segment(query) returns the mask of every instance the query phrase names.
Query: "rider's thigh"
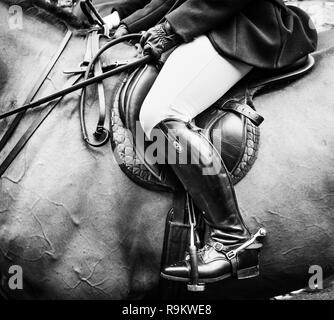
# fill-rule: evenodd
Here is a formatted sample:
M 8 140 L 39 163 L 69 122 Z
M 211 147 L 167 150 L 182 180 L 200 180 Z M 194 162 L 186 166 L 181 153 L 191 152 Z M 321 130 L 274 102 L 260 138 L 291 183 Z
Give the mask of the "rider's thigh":
M 215 50 L 210 41 L 206 36 L 201 36 L 193 41 L 182 45 L 173 51 L 160 72 L 150 91 L 144 101 L 140 113 L 140 121 L 143 128 L 149 138 L 152 129 L 161 121 L 170 118 L 177 119 L 188 122 L 209 107 L 250 71 L 252 67 L 241 62 L 229 59 L 222 56 Z

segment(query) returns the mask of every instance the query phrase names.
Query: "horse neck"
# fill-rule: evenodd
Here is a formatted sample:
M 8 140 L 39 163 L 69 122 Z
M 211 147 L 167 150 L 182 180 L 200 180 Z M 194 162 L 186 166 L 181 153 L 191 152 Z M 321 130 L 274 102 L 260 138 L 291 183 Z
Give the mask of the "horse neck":
M 57 25 L 53 25 L 41 18 L 35 18 L 33 10 L 26 9 L 21 9 L 17 6 L 13 8 L 0 1 L 0 18 L 3 23 L 0 27 L 0 72 L 1 76 L 0 85 L 0 98 L 1 104 L 0 111 L 1 113 L 22 104 L 25 100 L 39 76 L 50 60 L 60 43 L 64 35 L 65 27 L 61 28 Z M 22 10 L 22 16 L 20 11 Z

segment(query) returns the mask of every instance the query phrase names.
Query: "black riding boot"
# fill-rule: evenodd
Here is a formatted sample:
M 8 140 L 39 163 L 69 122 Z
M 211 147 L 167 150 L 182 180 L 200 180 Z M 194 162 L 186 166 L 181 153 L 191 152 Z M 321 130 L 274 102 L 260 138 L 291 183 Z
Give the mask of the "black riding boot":
M 176 120 L 165 120 L 157 126 L 168 140 L 168 153 L 166 157 L 170 166 L 192 198 L 199 209 L 203 211 L 204 217 L 210 228 L 210 234 L 208 240 L 203 248 L 199 250 L 198 259 L 198 274 L 200 282 L 214 282 L 232 276 L 243 278 L 258 276 L 258 250 L 252 249 L 242 250 L 234 257 L 230 253 L 251 238 L 250 234 L 243 221 L 240 214 L 233 186 L 226 168 L 220 155 L 211 143 L 197 130 L 191 124 Z M 184 260 L 164 268 L 162 272 L 162 278 L 179 281 L 189 281 L 191 271 L 189 257 Z M 176 161 L 171 154 L 176 154 Z

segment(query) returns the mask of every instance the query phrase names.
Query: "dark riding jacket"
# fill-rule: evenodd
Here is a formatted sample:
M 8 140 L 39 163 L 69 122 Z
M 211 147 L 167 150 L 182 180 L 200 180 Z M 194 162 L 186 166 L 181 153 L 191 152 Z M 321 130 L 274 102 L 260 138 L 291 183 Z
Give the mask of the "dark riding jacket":
M 126 18 L 137 10 L 142 8 L 148 4 L 152 0 L 113 0 L 107 3 L 112 7 L 112 12 L 116 10 L 118 12 L 121 19 Z
M 284 67 L 315 50 L 317 45 L 317 33 L 308 15 L 299 8 L 292 6 L 286 6 L 282 0 L 154 0 L 150 1 L 140 0 L 124 0 L 120 6 L 114 8 L 121 13 L 122 23 L 126 24 L 130 32 L 137 32 L 148 29 L 157 23 L 164 17 L 168 20 L 175 32 L 187 42 L 203 34 L 207 35 L 215 49 L 222 55 L 239 60 L 256 67 L 274 69 Z M 127 4 L 127 12 L 120 8 Z

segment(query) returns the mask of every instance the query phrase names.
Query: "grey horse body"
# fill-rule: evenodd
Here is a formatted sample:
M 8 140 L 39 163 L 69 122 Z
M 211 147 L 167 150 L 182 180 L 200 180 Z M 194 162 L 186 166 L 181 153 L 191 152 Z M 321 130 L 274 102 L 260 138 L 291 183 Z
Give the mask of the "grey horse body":
M 24 291 L 7 291 L 8 296 L 27 298 L 106 298 L 116 299 L 145 297 L 157 288 L 166 214 L 172 205 L 172 195 L 145 190 L 128 179 L 119 168 L 109 144 L 97 150 L 87 147 L 81 138 L 78 111 L 78 94 L 74 93 L 66 97 L 43 124 L 0 180 L 0 269 L 5 285 L 9 278 L 8 270 L 11 265 L 22 265 L 24 278 Z M 325 276 L 333 274 L 334 252 L 333 210 L 334 206 L 334 107 L 334 49 L 326 49 L 315 55 L 317 63 L 315 69 L 302 79 L 256 99 L 257 110 L 266 118 L 261 130 L 261 142 L 258 159 L 249 173 L 235 188 L 244 219 L 253 232 L 262 225 L 269 231 L 261 253 L 261 276 L 256 279 L 240 281 L 231 279 L 208 286 L 205 298 L 258 298 L 271 296 L 308 285 L 310 265 L 321 265 Z M 26 28 L 33 32 L 31 41 L 25 43 L 26 52 L 25 63 L 9 68 L 6 59 L 22 44 L 19 37 L 1 31 L 1 70 L 6 70 L 6 77 L 1 84 L 1 106 L 20 105 L 28 91 L 26 84 L 49 58 L 56 46 L 51 39 L 37 37 L 41 23 L 28 20 Z M 40 96 L 62 88 L 65 83 L 62 70 L 75 65 L 82 59 L 85 45 L 82 37 L 74 37 L 41 92 Z M 0 156 L 0 162 L 34 116 L 35 111 L 29 113 L 5 151 Z M 88 126 L 95 123 L 96 94 L 92 90 L 87 110 Z M 114 48 L 113 57 L 121 59 L 133 56 L 133 48 L 122 44 Z M 46 50 L 38 52 L 40 59 L 35 59 L 34 66 L 28 63 L 32 48 L 37 43 Z M 104 82 L 111 94 L 106 101 L 110 104 L 117 81 L 117 76 Z M 61 40 L 62 33 L 49 26 L 48 32 Z M 0 135 L 4 132 L 7 123 L 1 122 Z M 14 73 L 20 68 L 25 80 Z M 0 2 L 1 13 L 7 8 Z M 11 40 L 12 46 L 5 45 Z

